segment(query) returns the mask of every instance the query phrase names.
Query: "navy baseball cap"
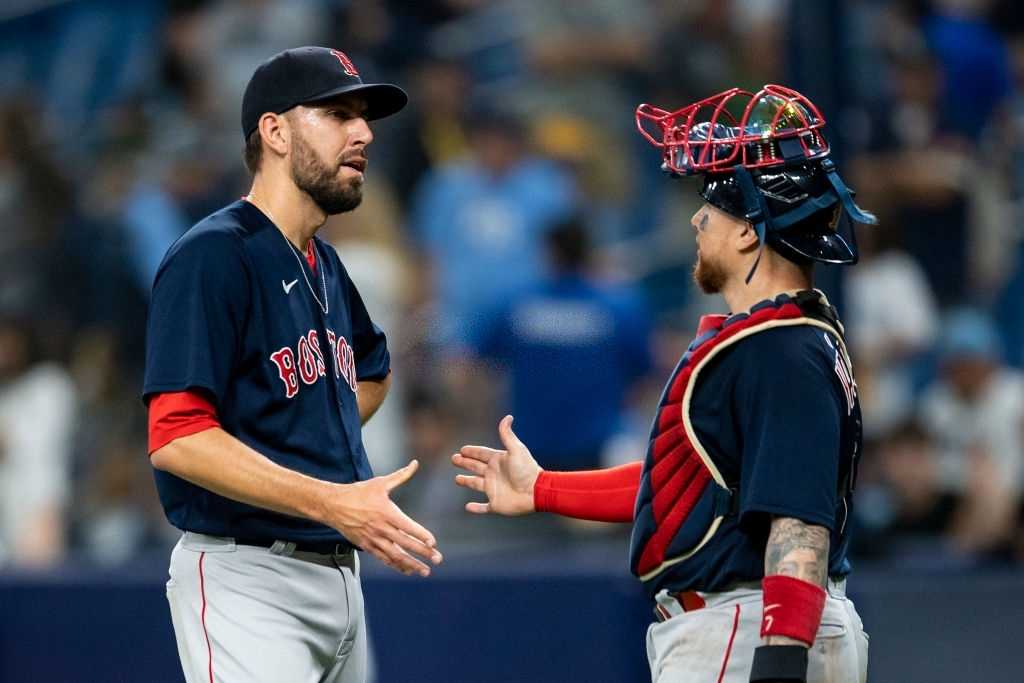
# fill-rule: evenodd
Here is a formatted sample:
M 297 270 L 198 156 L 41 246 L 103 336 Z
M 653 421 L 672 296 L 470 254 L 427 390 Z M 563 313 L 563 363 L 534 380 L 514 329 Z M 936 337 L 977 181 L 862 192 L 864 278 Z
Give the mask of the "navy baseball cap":
M 283 113 L 298 105 L 317 103 L 343 94 L 359 93 L 367 103 L 365 118 L 369 120 L 383 118 L 399 111 L 408 103 L 408 97 L 404 90 L 394 84 L 364 83 L 352 61 L 341 51 L 325 47 L 305 46 L 284 51 L 275 55 L 257 67 L 246 88 L 242 104 L 242 129 L 246 139 L 256 129 L 260 117 L 266 112 Z

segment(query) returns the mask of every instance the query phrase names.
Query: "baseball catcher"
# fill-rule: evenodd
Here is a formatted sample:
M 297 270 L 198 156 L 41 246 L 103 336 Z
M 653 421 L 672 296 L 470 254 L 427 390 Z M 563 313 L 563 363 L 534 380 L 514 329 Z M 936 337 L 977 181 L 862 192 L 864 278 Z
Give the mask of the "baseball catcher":
M 821 112 L 809 99 L 792 89 L 770 84 L 756 93 L 734 88 L 672 112 L 644 104 L 635 111 L 638 130 L 661 154 L 662 168 L 673 177 L 701 176 L 703 204 L 690 220 L 699 250 L 693 277 L 706 294 L 722 293 L 730 313 L 704 317 L 663 390 L 644 460 L 610 469 L 574 473 L 543 471 L 513 432 L 511 415 L 498 424 L 503 450 L 469 445 L 453 456 L 459 485 L 484 493 L 487 501 L 467 504 L 469 512 L 514 515 L 543 511 L 584 519 L 633 523 L 629 565 L 653 601 L 655 618 L 647 633 L 647 651 L 654 683 L 865 682 L 868 642 L 859 616 L 846 595 L 851 502 L 863 430 L 857 388 L 837 312 L 812 284 L 814 263 L 853 264 L 858 258 L 852 223 L 876 223 L 875 217 L 858 207 L 831 160 Z

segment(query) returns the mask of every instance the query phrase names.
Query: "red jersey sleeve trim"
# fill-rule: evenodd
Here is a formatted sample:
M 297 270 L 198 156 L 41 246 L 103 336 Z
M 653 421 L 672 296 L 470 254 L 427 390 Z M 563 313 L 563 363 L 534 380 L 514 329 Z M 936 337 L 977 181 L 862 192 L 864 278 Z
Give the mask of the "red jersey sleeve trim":
M 190 391 L 158 393 L 152 397 L 148 405 L 148 450 L 150 454 L 176 439 L 220 426 L 213 404 L 198 391 Z
M 587 520 L 626 523 L 632 522 L 643 465 L 639 461 L 607 469 L 575 472 L 541 472 L 534 487 L 534 501 L 536 510 Z

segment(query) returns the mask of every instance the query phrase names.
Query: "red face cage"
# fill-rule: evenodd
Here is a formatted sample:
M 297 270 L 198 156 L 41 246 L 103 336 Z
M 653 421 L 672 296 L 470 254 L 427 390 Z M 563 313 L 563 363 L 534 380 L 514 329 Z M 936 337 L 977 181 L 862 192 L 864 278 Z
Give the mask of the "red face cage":
M 777 166 L 798 161 L 822 158 L 829 154 L 829 145 L 820 132 L 826 121 L 817 107 L 799 92 L 779 85 L 766 85 L 756 93 L 734 88 L 671 112 L 643 103 L 636 109 L 636 122 L 639 132 L 652 144 L 662 150 L 664 170 L 680 175 L 727 171 L 739 164 L 749 169 Z

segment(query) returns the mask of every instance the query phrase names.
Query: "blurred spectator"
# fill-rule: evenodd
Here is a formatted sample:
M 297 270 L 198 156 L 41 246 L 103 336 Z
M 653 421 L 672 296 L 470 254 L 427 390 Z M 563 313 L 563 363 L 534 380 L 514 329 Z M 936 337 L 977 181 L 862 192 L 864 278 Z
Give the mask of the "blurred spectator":
M 62 231 L 69 218 L 74 199 L 72 187 L 55 156 L 53 148 L 38 124 L 39 112 L 28 101 L 0 103 L 0 213 L 4 220 L 0 251 L 0 304 L 22 305 L 31 300 L 33 306 L 50 311 L 49 323 L 63 333 L 68 312 L 64 301 L 68 293 L 59 274 L 71 264 L 61 259 L 64 248 Z M 39 339 L 50 351 L 54 351 L 51 339 Z
M 465 437 L 458 430 L 457 416 L 454 410 L 456 402 L 439 390 L 422 388 L 408 392 L 403 410 L 407 416 L 408 442 L 406 454 L 409 460 L 417 459 L 421 465 L 411 485 L 396 491 L 398 504 L 412 517 L 429 528 L 437 530 L 439 542 L 448 550 L 457 542 L 469 539 L 486 539 L 493 529 L 493 516 L 479 518 L 466 512 L 463 505 L 474 497 L 467 491 L 453 491 L 453 476 L 450 457 L 461 445 L 459 440 Z
M 587 271 L 591 255 L 586 226 L 578 219 L 559 224 L 545 236 L 550 274 L 545 281 L 517 296 L 482 327 L 476 350 L 484 357 L 495 359 L 508 368 L 510 387 L 509 411 L 516 417 L 516 431 L 543 467 L 558 470 L 592 469 L 601 466 L 601 454 L 611 438 L 624 428 L 624 408 L 632 386 L 649 371 L 652 363 L 650 328 L 639 295 L 628 286 L 603 283 Z
M 178 55 L 192 74 L 201 79 L 212 117 L 207 123 L 216 125 L 219 130 L 236 134 L 239 124 L 239 106 L 246 85 L 255 68 L 272 55 L 289 48 L 328 42 L 330 23 L 326 4 L 312 0 L 248 0 L 234 1 L 221 0 L 202 4 L 192 12 L 186 12 L 175 36 Z
M 39 345 L 30 331 L 36 324 L 25 314 L 27 308 L 17 313 L 11 310 L 0 313 L 0 564 L 10 563 L 29 566 L 52 565 L 61 559 L 65 550 L 65 508 L 69 495 L 70 444 L 76 409 L 76 391 L 66 371 L 58 365 L 37 358 Z
M 989 137 L 988 153 L 995 165 L 995 171 L 1009 186 L 1010 204 L 1004 219 L 1005 230 L 1000 244 L 1004 254 L 1012 255 L 1009 272 L 998 295 L 995 308 L 998 312 L 998 321 L 1007 344 L 1006 351 L 1007 361 L 1017 367 L 1024 367 L 1024 308 L 1021 304 L 1024 299 L 1024 17 L 1020 16 L 1019 8 L 1014 5 L 1006 11 L 1002 26 L 1011 31 L 1008 40 L 1014 77 L 1015 91 L 1001 118 Z
M 953 537 L 958 547 L 965 552 L 978 553 L 1000 550 L 1008 541 L 1017 517 L 1024 473 L 1024 375 L 1003 365 L 1001 345 L 993 321 L 980 311 L 965 309 L 951 314 L 942 332 L 940 343 L 941 377 L 923 394 L 921 405 L 921 419 L 935 444 L 937 475 L 941 489 L 963 498 L 953 529 Z
M 104 334 L 108 341 L 123 340 L 116 347 L 119 352 L 117 371 L 121 373 L 121 382 L 130 382 L 134 372 L 142 367 L 143 344 L 131 344 L 126 341 L 136 339 L 145 326 L 146 304 L 150 282 L 143 284 L 135 261 L 132 257 L 128 229 L 124 224 L 123 205 L 134 178 L 135 156 L 131 150 L 112 145 L 96 158 L 90 175 L 79 183 L 76 212 L 65 233 L 65 250 L 76 258 L 64 260 L 66 277 L 76 285 L 65 291 L 64 303 L 73 307 L 75 329 L 86 339 L 94 333 Z
M 78 511 L 82 516 L 78 520 L 78 542 L 85 557 L 98 565 L 115 566 L 128 561 L 147 549 L 172 545 L 179 534 L 161 517 L 152 480 L 152 471 L 146 458 L 139 455 L 147 450 L 136 429 L 133 433 L 109 433 L 96 447 L 86 476 L 81 485 L 81 499 Z
M 896 425 L 912 416 L 916 376 L 914 372 L 935 339 L 939 322 L 939 311 L 928 281 L 918 262 L 899 248 L 899 226 L 884 225 L 874 229 L 863 230 L 858 239 L 862 261 L 846 275 L 846 323 L 851 351 L 856 361 L 858 386 L 861 393 L 866 433 L 869 437 L 886 433 Z
M 532 121 L 531 138 L 538 153 L 557 162 L 570 173 L 579 192 L 580 207 L 597 243 L 602 244 L 620 240 L 631 231 L 631 222 L 637 217 L 629 212 L 632 207 L 630 199 L 634 195 L 630 170 L 621 141 L 583 117 L 557 113 L 537 117 Z M 656 206 L 659 194 L 652 190 L 644 199 Z M 649 233 L 651 226 L 645 224 L 644 231 Z
M 864 551 L 875 556 L 907 552 L 913 543 L 932 539 L 930 550 L 933 554 L 950 527 L 960 496 L 941 484 L 938 471 L 935 445 L 920 422 L 910 419 L 897 425 L 882 438 L 874 443 L 869 462 L 862 469 L 861 495 L 856 514 L 871 533 L 860 540 Z
M 698 100 L 733 86 L 757 89 L 765 83 L 776 81 L 783 70 L 785 14 L 794 13 L 791 0 L 699 0 L 695 2 L 680 3 L 669 0 L 658 0 L 654 3 L 655 21 L 660 29 L 653 34 L 658 42 L 653 52 L 653 86 L 662 92 L 666 98 L 683 104 Z
M 527 29 L 521 17 L 522 4 L 518 2 L 483 0 L 441 0 L 437 2 L 417 3 L 428 9 L 418 11 L 427 14 L 433 12 L 434 16 L 428 18 L 431 28 L 426 39 L 426 48 L 429 53 L 442 59 L 458 61 L 466 65 L 474 82 L 477 95 L 493 97 L 494 91 L 519 85 L 526 74 L 526 66 L 521 46 Z
M 1013 190 L 1013 198 L 1017 203 L 1017 218 L 1024 216 L 1024 170 L 1024 159 L 1021 154 L 1024 149 L 1024 18 L 1020 14 L 1019 8 L 1013 6 L 1011 16 L 1016 19 L 1005 18 L 1002 27 L 1008 31 L 1007 42 L 1014 88 L 1006 103 L 1002 125 L 998 130 L 998 139 L 1002 144 L 993 145 L 1001 163 L 1001 170 L 1010 177 Z
M 1005 43 L 992 25 L 988 22 L 987 13 L 995 3 L 991 0 L 934 0 L 931 11 L 926 14 L 922 22 L 923 33 L 931 50 L 941 66 L 944 84 L 939 105 L 953 134 L 975 140 L 988 123 L 993 113 L 1009 95 L 1011 82 L 1009 62 Z M 971 106 L 962 106 L 965 101 L 971 102 Z
M 409 105 L 400 116 L 390 117 L 374 125 L 375 135 L 379 127 L 382 134 L 376 135 L 372 150 L 375 168 L 378 163 L 393 182 L 396 194 L 404 210 L 409 210 L 414 198 L 414 190 L 429 169 L 458 161 L 468 153 L 465 126 L 466 95 L 471 86 L 465 67 L 457 61 L 428 56 L 410 67 L 408 85 L 410 96 Z
M 1006 342 L 1006 362 L 1017 368 L 1024 368 L 1024 239 L 1013 246 L 1016 253 L 1015 267 L 999 296 L 994 310 L 998 311 L 999 324 Z
M 649 3 L 637 3 L 630 0 L 579 0 L 569 3 L 553 3 L 546 0 L 522 0 L 515 5 L 519 23 L 524 32 L 521 48 L 527 72 L 521 84 L 520 106 L 537 113 L 574 112 L 594 124 L 625 118 L 636 105 L 634 89 L 639 74 L 651 63 L 653 43 L 657 35 L 655 15 Z M 622 132 L 610 138 L 616 148 L 629 144 L 624 133 L 633 134 L 626 128 L 611 127 Z M 620 161 L 623 155 L 611 153 Z
M 940 305 L 962 303 L 968 286 L 969 236 L 968 206 L 970 185 L 974 162 L 974 148 L 970 141 L 960 136 L 950 120 L 951 112 L 941 107 L 942 75 L 933 57 L 924 53 L 899 54 L 894 65 L 896 91 L 892 100 L 876 118 L 871 128 L 870 152 L 855 161 L 852 180 L 866 205 L 879 214 L 883 225 L 899 226 L 903 236 L 903 248 L 921 264 Z
M 657 46 L 665 26 L 660 24 L 656 3 L 637 3 L 630 0 L 581 0 L 569 3 L 554 3 L 543 0 L 529 0 L 513 3 L 519 27 L 524 31 L 519 42 L 523 69 L 514 87 L 516 109 L 531 114 L 543 139 L 564 145 L 575 135 L 583 137 L 582 143 L 561 151 L 559 158 L 567 157 L 573 163 L 586 196 L 585 209 L 602 242 L 650 233 L 655 212 L 668 188 L 655 180 L 658 165 L 649 163 L 649 149 L 633 131 L 632 114 L 637 105 L 654 95 L 648 85 L 650 71 L 662 65 Z M 675 35 L 668 42 L 682 42 Z
M 171 544 L 171 530 L 158 503 L 146 451 L 145 412 L 133 386 L 129 385 L 123 369 L 124 343 L 102 326 L 82 331 L 76 338 L 70 368 L 79 393 L 79 417 L 74 435 L 75 468 L 73 479 L 76 488 L 71 503 L 70 531 L 72 544 L 93 562 L 109 566 L 125 562 L 146 548 L 160 545 L 162 536 Z
M 136 176 L 122 201 L 120 223 L 124 229 L 124 238 L 140 290 L 148 294 L 158 267 L 167 250 L 189 227 L 241 194 L 243 185 L 228 173 L 224 166 L 237 166 L 241 157 L 234 149 L 227 158 L 210 157 L 209 142 L 194 130 L 154 139 L 150 144 L 150 158 L 141 159 L 135 164 Z
M 163 12 L 163 3 L 149 1 L 126 3 L 116 0 L 91 0 L 87 2 L 24 2 L 4 4 L 4 21 L 0 21 L 0 91 L 28 90 L 40 100 L 41 112 L 34 125 L 59 133 L 62 152 L 84 153 L 93 140 L 94 124 L 107 108 L 152 83 L 157 57 L 152 48 Z
M 411 217 L 411 231 L 427 253 L 438 306 L 440 341 L 454 349 L 465 346 L 486 311 L 511 293 L 538 282 L 542 271 L 542 235 L 554 222 L 569 215 L 576 207 L 576 191 L 567 173 L 549 160 L 535 157 L 525 149 L 525 132 L 521 121 L 509 113 L 481 106 L 474 111 L 469 128 L 470 155 L 464 160 L 443 166 L 426 175 L 418 190 Z

